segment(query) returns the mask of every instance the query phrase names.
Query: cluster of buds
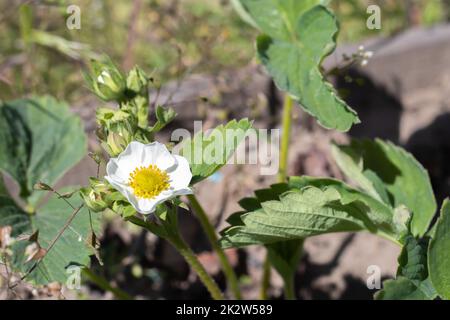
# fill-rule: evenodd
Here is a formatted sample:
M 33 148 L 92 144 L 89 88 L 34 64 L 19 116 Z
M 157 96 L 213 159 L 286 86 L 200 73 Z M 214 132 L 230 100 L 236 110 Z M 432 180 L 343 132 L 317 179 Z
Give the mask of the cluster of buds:
M 91 74 L 85 75 L 89 88 L 103 101 L 118 103 L 116 108 L 104 107 L 97 109 L 96 116 L 97 128 L 96 133 L 103 149 L 112 157 L 116 157 L 123 152 L 132 141 L 136 141 L 147 144 L 154 140 L 154 134 L 160 130 L 171 121 L 177 114 L 171 109 L 166 109 L 160 106 L 156 106 L 155 113 L 156 121 L 153 125 L 149 125 L 149 88 L 150 80 L 143 70 L 136 66 L 126 74 L 123 73 L 107 58 L 102 61 L 93 61 L 91 65 Z M 80 193 L 86 204 L 92 211 L 97 212 L 110 209 L 124 216 L 132 215 L 135 211 L 128 201 L 107 182 L 96 178 L 91 178 L 89 186 L 81 189 Z
M 131 141 L 133 141 L 138 132 L 138 119 L 133 111 L 126 109 L 121 109 L 115 110 L 107 108 L 101 108 L 97 110 L 96 116 L 98 127 L 96 132 L 102 146 L 110 156 L 114 157 L 121 153 Z
M 151 133 L 146 130 L 148 126 L 149 92 L 148 93 L 149 80 L 148 76 L 138 67 L 135 67 L 125 76 L 108 58 L 103 61 L 93 61 L 91 65 L 91 74 L 85 75 L 89 87 L 101 100 L 110 102 L 114 101 L 118 103 L 118 109 L 104 108 L 100 108 L 97 112 L 97 125 L 98 123 L 97 135 L 104 149 L 111 156 L 116 156 L 121 153 L 130 142 L 135 140 L 147 143 L 151 141 L 152 137 Z

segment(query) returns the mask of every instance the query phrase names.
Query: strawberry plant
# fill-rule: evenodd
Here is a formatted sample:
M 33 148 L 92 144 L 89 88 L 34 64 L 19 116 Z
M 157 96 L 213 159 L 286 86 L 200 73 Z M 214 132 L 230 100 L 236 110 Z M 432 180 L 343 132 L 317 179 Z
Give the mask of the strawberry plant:
M 69 269 L 74 266 L 82 269 L 88 278 L 120 299 L 133 299 L 128 294 L 110 285 L 90 269 L 91 256 L 96 255 L 101 264 L 97 235 L 100 231 L 101 213 L 113 214 L 125 222 L 141 228 L 170 243 L 186 261 L 214 299 L 242 298 L 239 280 L 224 250 L 255 245 L 263 246 L 266 250 L 260 297 L 267 299 L 271 266 L 282 276 L 286 299 L 296 299 L 294 277 L 303 252 L 303 243 L 307 237 L 336 232 L 370 232 L 401 247 L 395 279 L 387 280 L 375 295 L 375 299 L 450 299 L 450 203 L 446 199 L 439 210 L 427 171 L 412 155 L 402 148 L 384 140 L 352 139 L 349 144 L 331 144 L 330 149 L 334 160 L 347 180 L 343 181 L 327 177 L 288 176 L 288 157 L 294 106 L 299 106 L 324 128 L 344 132 L 360 122 L 357 114 L 339 95 L 328 79 L 321 62 L 335 50 L 339 24 L 334 14 L 328 7 L 329 0 L 232 0 L 242 19 L 260 32 L 256 40 L 256 56 L 284 96 L 279 167 L 276 183 L 254 191 L 254 195 L 239 200 L 242 210 L 227 218 L 228 226 L 218 235 L 196 194 L 196 185 L 218 172 L 232 157 L 241 142 L 255 132 L 251 120 L 236 119 L 186 138 L 178 144 L 157 141 L 158 134 L 176 118 L 175 109 L 162 105 L 150 106 L 150 89 L 153 85 L 152 77 L 137 66 L 126 72 L 121 70 L 107 57 L 92 61 L 84 75 L 88 87 L 103 103 L 96 111 L 96 136 L 102 151 L 90 155 L 99 167 L 105 163 L 105 174 L 89 177 L 86 186 L 71 186 L 59 191 L 54 185 L 86 155 L 86 137 L 79 119 L 70 113 L 67 105 L 49 96 L 35 97 L 5 102 L 0 105 L 0 169 L 10 183 L 19 186 L 18 196 L 13 194 L 0 178 L 0 246 L 2 264 L 20 276 L 18 282 L 7 284 L 12 287 L 22 280 L 37 285 L 46 285 L 53 282 L 66 283 L 70 277 Z M 179 215 L 190 206 L 217 256 L 229 292 L 223 292 L 180 233 Z M 361 51 L 352 58 L 366 61 L 370 53 Z M 51 193 L 48 200 L 43 190 Z

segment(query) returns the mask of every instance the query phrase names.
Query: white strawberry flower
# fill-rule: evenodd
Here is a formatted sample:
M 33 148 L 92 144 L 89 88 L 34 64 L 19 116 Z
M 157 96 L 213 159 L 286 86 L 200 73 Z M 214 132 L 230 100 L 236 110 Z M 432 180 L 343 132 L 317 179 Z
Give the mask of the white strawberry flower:
M 178 155 L 172 155 L 167 149 L 165 145 L 158 142 L 148 144 L 132 141 L 127 147 L 117 158 L 111 158 L 106 167 L 106 174 L 105 178 L 113 187 L 124 195 L 137 212 L 144 214 L 148 214 L 154 212 L 157 205 L 176 196 L 189 194 L 193 194 L 189 186 L 192 175 L 187 159 Z

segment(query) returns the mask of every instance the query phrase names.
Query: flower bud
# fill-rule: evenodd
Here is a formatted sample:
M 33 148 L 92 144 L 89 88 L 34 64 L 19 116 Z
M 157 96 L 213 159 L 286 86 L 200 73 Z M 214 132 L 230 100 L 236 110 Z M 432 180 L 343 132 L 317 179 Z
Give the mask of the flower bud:
M 133 93 L 138 94 L 142 94 L 146 95 L 147 93 L 148 83 L 148 79 L 146 74 L 140 68 L 136 66 L 129 72 L 126 81 L 127 89 L 131 90 Z
M 123 136 L 118 133 L 112 132 L 110 132 L 107 137 L 107 138 L 106 142 L 103 142 L 102 145 L 105 149 L 110 155 L 110 156 L 115 157 L 125 150 L 129 142 Z
M 107 203 L 103 200 L 100 193 L 96 193 L 92 188 L 81 188 L 80 190 L 80 194 L 85 203 L 88 208 L 95 212 L 100 212 L 104 210 L 108 207 Z
M 112 100 L 122 101 L 125 97 L 126 85 L 126 81 L 123 75 L 118 69 L 108 58 L 105 62 L 93 61 L 91 65 L 92 70 L 90 75 L 86 74 L 85 76 L 89 86 L 92 91 L 101 99 L 105 101 L 114 101 Z

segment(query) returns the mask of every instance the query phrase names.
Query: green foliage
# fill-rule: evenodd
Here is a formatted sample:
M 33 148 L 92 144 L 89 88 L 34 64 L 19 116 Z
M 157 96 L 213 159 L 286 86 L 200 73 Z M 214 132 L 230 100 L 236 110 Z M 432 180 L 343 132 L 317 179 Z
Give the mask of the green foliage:
M 278 200 L 261 201 L 261 208 L 248 212 L 239 215 L 240 221 L 233 217 L 233 225 L 223 231 L 221 241 L 222 247 L 240 247 L 253 244 L 269 244 L 288 240 L 301 239 L 311 236 L 333 232 L 370 230 L 377 233 L 377 228 L 368 217 L 369 207 L 361 205 L 358 198 L 350 200 L 339 193 L 338 189 L 331 185 L 321 189 L 311 185 L 300 189 L 293 187 L 288 191 L 280 195 Z
M 190 184 L 194 184 L 210 176 L 226 164 L 238 146 L 250 132 L 252 126 L 251 122 L 246 119 L 242 119 L 239 121 L 233 120 L 224 125 L 218 126 L 209 133 L 199 132 L 191 139 L 184 141 L 181 150 L 181 154 L 188 159 L 193 176 Z
M 75 218 L 52 248 L 32 272 L 27 276 L 26 281 L 44 285 L 56 281 L 64 284 L 71 273 L 66 270 L 72 266 L 84 267 L 90 265 L 90 257 L 94 252 L 89 240 L 93 232 L 99 232 L 99 219 L 97 215 L 91 217 L 87 209 L 83 208 L 77 214 Z M 9 198 L 0 196 L 0 226 L 10 225 L 13 229 L 13 236 L 18 236 L 24 234 L 32 235 L 38 232 L 37 243 L 46 250 L 63 227 L 74 210 L 58 197 L 54 196 L 34 214 L 30 215 L 21 209 Z M 33 243 L 26 240 L 20 240 L 13 245 L 14 257 L 12 267 L 23 274 L 27 273 L 37 261 L 37 259 L 30 259 L 30 253 L 26 252 L 27 247 Z M 77 207 L 81 205 L 83 201 L 75 194 L 70 200 L 73 205 Z
M 428 266 L 432 283 L 441 297 L 446 299 L 450 299 L 450 223 L 450 203 L 447 198 L 442 206 L 441 213 L 438 221 L 437 222 L 435 232 L 429 246 L 428 253 Z
M 35 207 L 44 194 L 33 191 L 34 184 L 41 181 L 52 186 L 67 170 L 80 161 L 86 152 L 86 139 L 82 125 L 79 118 L 71 114 L 67 105 L 48 96 L 5 102 L 0 108 L 0 169 L 9 174 L 20 186 L 21 197 L 27 200 L 29 206 Z
M 436 203 L 428 174 L 421 164 L 410 154 L 401 148 L 390 143 L 377 139 L 373 140 L 353 140 L 349 146 L 340 146 L 334 145 L 332 151 L 335 159 L 340 168 L 348 178 L 356 183 L 365 191 L 373 197 L 384 202 L 394 208 L 404 205 L 412 212 L 411 231 L 414 236 L 421 236 L 425 234 L 436 211 Z
M 297 99 L 303 108 L 318 120 L 320 124 L 326 128 L 347 131 L 355 123 L 359 122 L 357 115 L 344 101 L 339 98 L 331 85 L 324 80 L 320 70 L 320 65 L 323 59 L 334 51 L 336 44 L 335 40 L 338 32 L 338 25 L 334 15 L 325 7 L 320 5 L 324 1 L 316 0 L 303 1 L 281 0 L 240 0 L 240 7 L 246 10 L 245 20 L 252 19 L 252 23 L 258 27 L 262 33 L 257 40 L 257 46 L 258 56 L 280 89 L 287 92 Z
M 415 239 L 412 235 L 408 235 L 405 239 L 405 243 L 398 259 L 399 266 L 397 272 L 397 278 L 394 280 L 388 280 L 383 283 L 383 289 L 376 293 L 375 299 L 382 300 L 389 300 L 393 299 L 406 300 L 431 300 L 436 298 L 437 294 L 428 276 L 427 261 L 427 255 L 428 239 Z
M 430 299 L 427 293 L 429 288 L 423 287 L 423 288 L 418 286 L 411 280 L 404 277 L 400 277 L 394 280 L 388 280 L 383 283 L 384 288 L 375 294 L 375 299 L 380 300 L 426 300 Z
M 17 182 L 21 188 L 20 195 L 27 205 L 25 209 L 21 208 L 11 197 L 1 181 L 0 186 L 0 226 L 12 226 L 12 236 L 15 240 L 12 245 L 13 252 L 12 263 L 13 270 L 27 276 L 26 279 L 36 284 L 46 284 L 56 281 L 64 283 L 71 274 L 66 271 L 69 266 L 89 266 L 89 257 L 95 251 L 91 242 L 93 232 L 98 232 L 99 222 L 97 216 L 90 217 L 87 209 L 81 209 L 70 224 L 64 229 L 69 218 L 74 211 L 65 201 L 55 194 L 42 206 L 37 205 L 46 194 L 43 190 L 53 190 L 47 185 L 54 185 L 60 177 L 78 162 L 86 154 L 86 138 L 79 118 L 71 114 L 67 105 L 48 96 L 6 102 L 0 106 L 0 168 Z M 83 203 L 79 196 L 69 193 L 72 205 L 78 207 Z M 33 190 L 35 183 L 41 187 L 41 191 Z M 53 242 L 61 231 L 63 231 L 58 241 Z M 73 193 L 75 187 L 68 189 Z

